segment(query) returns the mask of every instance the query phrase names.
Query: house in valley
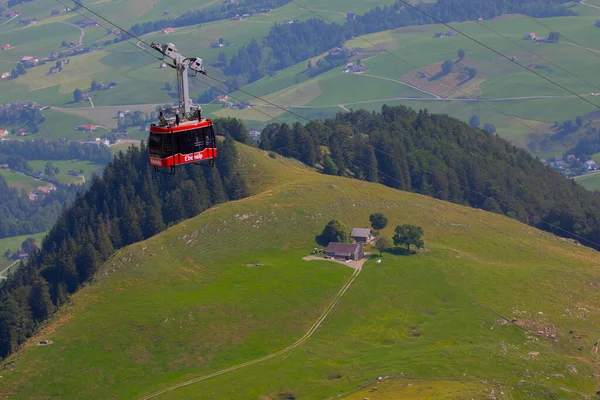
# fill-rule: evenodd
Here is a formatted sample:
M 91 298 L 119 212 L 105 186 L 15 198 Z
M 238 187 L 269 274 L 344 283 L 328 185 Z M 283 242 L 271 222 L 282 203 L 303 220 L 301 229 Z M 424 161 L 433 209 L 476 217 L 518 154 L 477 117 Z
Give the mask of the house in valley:
M 345 243 L 331 242 L 325 251 L 325 254 L 330 257 L 340 260 L 359 260 L 364 258 L 364 250 L 362 246 L 358 243 L 350 244 Z
M 352 239 L 359 243 L 367 243 L 371 242 L 374 238 L 372 235 L 371 229 L 365 228 L 354 228 L 351 233 L 350 236 Z

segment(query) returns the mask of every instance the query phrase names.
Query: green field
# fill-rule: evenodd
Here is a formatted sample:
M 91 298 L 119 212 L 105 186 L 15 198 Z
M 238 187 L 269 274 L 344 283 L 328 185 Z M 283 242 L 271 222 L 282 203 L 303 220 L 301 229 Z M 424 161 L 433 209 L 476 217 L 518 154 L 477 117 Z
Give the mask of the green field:
M 411 223 L 423 226 L 427 251 L 409 257 L 386 251 L 380 264 L 370 259 L 314 335 L 294 348 L 273 358 L 170 391 L 157 398 L 274 399 L 286 391 L 300 398 L 328 398 L 347 394 L 349 399 L 393 399 L 392 393 L 405 392 L 407 400 L 432 393 L 432 398 L 489 398 L 492 388 L 501 399 L 544 398 L 578 399 L 595 394 L 598 362 L 592 346 L 600 334 L 600 315 L 595 311 L 600 295 L 592 286 L 600 277 L 597 252 L 561 240 L 508 218 L 365 182 L 316 174 L 295 161 L 273 160 L 261 151 L 240 146 L 241 160 L 255 195 L 245 200 L 220 205 L 149 240 L 120 250 L 101 270 L 94 282 L 81 290 L 22 351 L 7 359 L 1 368 L 0 392 L 9 398 L 140 398 L 160 390 L 274 353 L 294 343 L 303 336 L 350 277 L 353 270 L 334 262 L 301 260 L 315 245 L 314 238 L 330 218 L 340 218 L 348 227 L 367 226 L 369 213 L 382 210 L 391 221 L 382 234 L 391 235 L 395 224 Z M 51 346 L 35 346 L 35 340 L 52 339 Z M 382 396 L 367 391 L 380 385 Z M 517 323 L 506 323 L 500 316 L 517 319 Z M 375 384 L 378 376 L 386 377 L 383 384 Z
M 6 180 L 9 187 L 15 188 L 20 190 L 24 190 L 28 192 L 40 186 L 46 185 L 47 183 L 33 178 L 29 176 L 11 171 L 2 169 L 0 173 Z
M 32 237 L 36 239 L 37 243 L 41 245 L 41 243 L 46 233 L 35 234 L 19 236 L 7 238 L 0 239 L 0 271 L 3 270 L 14 262 L 3 257 L 3 255 L 6 250 L 10 250 L 12 252 L 16 251 L 23 242 L 28 238 Z
M 51 162 L 54 167 L 59 167 L 60 173 L 54 176 L 59 182 L 67 185 L 74 184 L 84 184 L 84 178 L 70 175 L 67 173 L 70 169 L 79 173 L 82 169 L 84 171 L 83 175 L 86 180 L 90 180 L 93 174 L 102 170 L 103 166 L 101 165 L 86 161 L 68 160 L 36 160 L 28 162 L 32 168 L 41 170 L 43 171 L 47 162 Z
M 111 146 L 110 145 L 110 149 L 113 154 L 115 154 L 121 151 L 125 152 L 127 149 L 133 145 L 135 145 L 134 143 L 124 142 L 122 143 L 115 144 Z
M 580 184 L 586 188 L 586 189 L 594 191 L 599 190 L 600 190 L 600 173 L 596 172 L 597 173 L 592 173 L 575 178 L 576 182 Z

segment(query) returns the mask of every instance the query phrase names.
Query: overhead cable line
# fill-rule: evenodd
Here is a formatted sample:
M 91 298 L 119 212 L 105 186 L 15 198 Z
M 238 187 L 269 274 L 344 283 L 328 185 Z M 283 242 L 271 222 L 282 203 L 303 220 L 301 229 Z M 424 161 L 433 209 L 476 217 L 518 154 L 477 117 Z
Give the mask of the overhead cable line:
M 107 19 L 101 15 L 76 0 L 71 0 L 79 7 L 83 8 L 104 21 L 113 26 L 119 29 L 120 31 L 125 33 L 132 38 L 136 39 L 140 42 L 144 44 L 149 48 L 152 46 L 145 41 L 133 35 L 115 23 Z M 155 52 L 150 52 L 148 48 L 141 47 L 136 44 L 131 42 L 128 38 L 123 39 L 137 48 L 144 51 L 148 54 L 157 59 L 162 61 L 162 58 L 156 55 Z M 73 11 L 85 18 L 88 19 L 89 17 L 75 9 Z M 71 8 L 64 3 L 60 0 L 54 0 L 66 8 Z M 95 22 L 105 29 L 109 31 L 111 30 L 97 21 Z
M 531 73 L 564 90 L 596 108 L 600 109 L 600 106 L 592 102 L 573 91 L 547 77 L 524 65 L 515 60 L 480 41 L 442 21 L 428 13 L 412 5 L 405 0 L 397 0 L 408 7 L 430 18 L 434 21 L 447 27 L 453 30 L 492 52 L 502 57 L 526 70 Z M 292 1 L 297 4 L 295 0 Z
M 217 78 L 207 75 L 206 77 L 214 80 L 218 82 L 229 86 L 249 96 L 253 97 L 279 109 L 280 109 L 308 122 L 312 122 L 321 127 L 326 129 L 331 132 L 336 132 L 336 130 L 331 128 L 319 121 L 310 119 L 289 109 L 276 104 L 259 96 L 254 95 L 243 89 L 234 86 Z M 453 183 L 447 177 L 438 175 L 429 170 L 417 165 L 386 151 L 380 149 L 368 143 L 364 143 L 363 145 L 371 148 L 375 151 L 401 162 L 405 164 L 449 183 Z M 522 214 L 530 220 L 535 221 L 562 232 L 596 247 L 600 249 L 600 244 L 596 243 L 577 234 L 556 226 L 547 222 L 526 212 Z M 453 182 L 460 188 L 477 195 L 485 199 L 491 199 L 507 209 L 521 213 L 521 211 L 492 197 L 470 188 L 468 186 L 462 185 L 458 182 Z M 346 122 L 346 125 L 356 130 L 357 128 Z
M 439 81 L 448 87 L 456 90 L 462 94 L 476 102 L 481 103 L 498 114 L 516 122 L 524 127 L 542 135 L 543 133 L 539 131 L 533 126 L 525 122 L 520 118 L 510 115 L 494 106 L 488 101 L 478 98 L 454 85 L 447 82 L 445 78 L 440 78 Z M 370 40 L 362 36 L 355 37 L 361 40 L 399 60 L 413 67 L 418 71 L 423 72 L 423 68 L 422 68 L 400 56 L 382 47 Z M 335 22 L 319 14 L 315 11 L 299 3 L 295 0 L 290 0 L 295 4 L 307 11 L 310 12 L 320 18 L 333 24 Z M 448 99 L 447 101 L 452 101 L 452 99 Z
M 585 50 L 591 54 L 599 58 L 600 58 L 600 51 L 591 49 L 587 47 L 582 45 L 568 36 L 562 33 L 561 32 L 561 37 L 566 38 L 570 43 L 575 45 Z M 544 23 L 541 19 L 535 18 L 530 16 L 525 13 L 523 13 L 524 16 L 551 31 L 555 31 L 557 30 L 553 28 Z M 517 8 L 513 4 L 513 7 Z
M 527 48 L 527 47 L 489 27 L 488 27 L 486 23 L 478 20 L 469 18 L 469 16 L 463 12 L 455 8 L 446 6 L 452 11 L 462 15 L 469 21 L 477 23 L 480 26 L 500 37 L 511 42 L 522 49 L 535 56 L 540 58 L 561 70 L 573 77 L 599 90 L 600 88 L 594 84 L 575 74 L 543 56 L 538 54 Z
M 237 87 L 227 82 L 208 75 L 206 77 L 225 85 L 229 86 L 235 90 L 262 101 L 306 121 L 315 123 L 320 126 L 334 133 L 335 130 L 320 122 L 305 117 L 287 108 L 278 105 L 259 96 L 254 95 L 246 90 Z M 365 146 L 370 147 L 375 151 L 395 159 L 415 168 L 417 168 L 431 175 L 451 183 L 449 179 L 435 174 L 429 170 L 424 169 L 409 161 L 377 148 L 369 144 L 364 144 Z M 563 232 L 600 248 L 600 244 L 593 242 L 574 233 L 553 225 L 543 220 L 528 213 L 524 214 L 531 220 L 536 220 L 555 229 L 559 230 Z M 486 199 L 492 199 L 509 209 L 519 212 L 517 209 L 509 205 L 504 204 L 493 198 L 485 195 L 468 187 L 456 182 L 459 187 L 470 192 L 478 195 Z M 120 29 L 118 26 L 107 19 L 90 10 L 93 14 L 98 16 L 109 23 Z M 294 0 L 290 0 L 313 14 L 313 11 L 299 4 Z M 146 44 L 144 41 L 132 35 L 125 30 L 124 32 Z M 128 42 L 140 50 L 142 48 L 129 41 Z M 74 0 L 75 4 L 80 4 Z M 82 6 L 88 10 L 89 8 Z M 156 58 L 160 58 L 153 55 Z M 268 114 L 262 113 L 268 116 Z M 55 0 L 59 2 L 60 0 Z

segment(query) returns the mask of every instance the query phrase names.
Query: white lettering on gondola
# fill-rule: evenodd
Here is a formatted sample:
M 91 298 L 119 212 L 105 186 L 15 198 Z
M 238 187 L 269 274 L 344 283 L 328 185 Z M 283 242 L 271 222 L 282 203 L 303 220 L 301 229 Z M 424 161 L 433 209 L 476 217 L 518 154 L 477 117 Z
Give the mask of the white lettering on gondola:
M 203 159 L 203 154 L 200 152 L 196 152 L 198 153 L 188 154 L 184 155 L 184 162 L 190 162 Z

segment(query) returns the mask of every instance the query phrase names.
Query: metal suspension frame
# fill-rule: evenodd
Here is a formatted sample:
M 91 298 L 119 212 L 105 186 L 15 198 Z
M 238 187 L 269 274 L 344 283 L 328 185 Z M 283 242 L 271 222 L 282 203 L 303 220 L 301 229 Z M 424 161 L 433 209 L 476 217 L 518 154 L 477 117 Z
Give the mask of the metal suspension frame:
M 150 46 L 159 52 L 163 55 L 162 60 L 166 57 L 171 59 L 174 64 L 167 64 L 176 70 L 177 78 L 178 104 L 177 108 L 161 110 L 161 112 L 169 114 L 174 114 L 176 124 L 197 117 L 199 121 L 201 117 L 201 107 L 193 104 L 189 94 L 189 72 L 192 71 L 195 75 L 199 73 L 206 75 L 206 71 L 203 65 L 203 60 L 197 57 L 187 58 L 180 54 L 175 46 L 171 43 L 162 45 L 154 42 Z
M 203 65 L 203 60 L 197 57 L 191 58 L 187 58 L 180 54 L 175 46 L 171 43 L 162 45 L 154 42 L 150 46 L 159 52 L 163 55 L 162 60 L 166 57 L 170 58 L 174 64 L 166 64 L 176 70 L 177 78 L 178 107 L 169 109 L 161 109 L 160 114 L 161 122 L 165 125 L 169 125 L 169 121 L 163 116 L 163 113 L 174 115 L 174 124 L 178 126 L 180 122 L 194 120 L 201 121 L 201 107 L 193 104 L 189 94 L 189 81 L 190 71 L 194 72 L 194 76 L 199 73 L 206 75 L 206 71 Z M 153 171 L 170 175 L 175 175 L 175 167 L 169 167 L 168 172 L 162 171 L 161 167 L 155 166 Z M 203 163 L 193 163 L 193 164 L 206 167 L 213 167 L 215 163 L 214 159 L 210 159 Z M 171 142 L 174 138 L 171 134 Z

